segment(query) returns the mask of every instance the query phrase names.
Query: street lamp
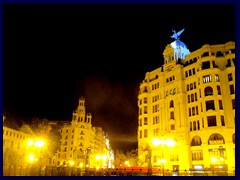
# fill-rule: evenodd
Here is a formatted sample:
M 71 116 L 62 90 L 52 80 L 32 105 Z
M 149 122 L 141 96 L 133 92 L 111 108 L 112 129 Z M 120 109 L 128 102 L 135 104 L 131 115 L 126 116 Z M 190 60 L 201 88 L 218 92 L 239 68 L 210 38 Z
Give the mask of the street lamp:
M 33 162 L 39 160 L 35 157 L 39 152 L 36 150 L 39 149 L 39 150 L 42 149 L 45 145 L 45 143 L 42 139 L 34 140 L 31 139 L 27 141 L 27 144 L 30 149 L 29 150 L 31 153 L 28 158 L 29 158 L 29 162 Z M 35 154 L 32 154 L 33 153 Z
M 160 163 L 162 163 L 163 177 L 164 175 L 164 165 L 166 162 L 166 160 L 164 158 L 164 145 L 168 145 L 166 146 L 171 147 L 175 145 L 175 142 L 171 139 L 164 140 L 164 136 L 163 135 L 161 140 L 157 138 L 155 138 L 152 140 L 152 144 L 157 147 L 158 146 L 161 144 L 162 153 L 162 157 L 161 160 L 157 161 Z

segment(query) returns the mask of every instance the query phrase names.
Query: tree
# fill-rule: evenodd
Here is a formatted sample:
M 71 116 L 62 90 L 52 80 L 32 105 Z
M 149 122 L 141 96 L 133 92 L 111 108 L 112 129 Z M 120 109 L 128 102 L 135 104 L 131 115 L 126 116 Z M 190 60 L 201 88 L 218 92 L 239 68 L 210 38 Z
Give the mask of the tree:
M 126 156 L 128 163 L 129 161 L 130 166 L 138 166 L 138 156 L 137 149 L 132 149 L 134 150 L 127 151 Z
M 120 152 L 117 148 L 114 154 L 114 163 L 116 168 L 123 168 L 124 167 L 124 163 L 127 159 L 125 154 L 121 151 Z

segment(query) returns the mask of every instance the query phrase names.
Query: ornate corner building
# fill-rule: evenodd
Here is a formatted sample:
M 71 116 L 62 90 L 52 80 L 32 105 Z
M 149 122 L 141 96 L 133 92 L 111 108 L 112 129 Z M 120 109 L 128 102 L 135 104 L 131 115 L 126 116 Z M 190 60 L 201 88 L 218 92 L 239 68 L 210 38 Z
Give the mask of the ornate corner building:
M 113 151 L 110 146 L 109 142 L 109 138 L 105 132 L 103 131 L 101 127 L 96 127 L 92 126 L 92 117 L 90 113 L 86 113 L 85 100 L 83 97 L 79 99 L 77 110 L 73 112 L 72 117 L 72 122 L 66 122 L 61 129 L 61 145 L 56 158 L 57 166 L 71 164 L 69 163 L 74 162 L 77 166 L 85 168 L 101 168 L 105 167 L 109 168 L 112 167 L 113 159 Z M 105 156 L 105 160 L 97 158 L 95 158 L 99 156 Z
M 164 58 L 164 62 L 163 66 L 145 74 L 145 78 L 140 85 L 138 100 L 139 113 L 138 134 L 138 150 L 139 166 L 164 167 L 165 170 L 213 169 L 235 171 L 235 42 L 227 42 L 226 44 L 210 45 L 205 45 L 191 53 L 185 44 L 179 40 L 179 34 L 176 33 L 172 36 L 176 40 L 165 47 L 163 54 Z M 161 143 L 155 147 L 151 141 L 155 138 L 161 139 Z M 175 143 L 173 147 L 169 147 L 165 142 L 168 139 L 172 139 Z

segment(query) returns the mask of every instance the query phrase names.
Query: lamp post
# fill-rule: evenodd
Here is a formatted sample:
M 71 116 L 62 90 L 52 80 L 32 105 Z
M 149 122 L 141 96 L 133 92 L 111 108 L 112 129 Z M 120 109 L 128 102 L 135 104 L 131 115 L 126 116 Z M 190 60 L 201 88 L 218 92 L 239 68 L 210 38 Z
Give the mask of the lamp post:
M 29 150 L 28 148 L 29 154 L 28 159 L 31 164 L 34 163 L 38 161 L 39 166 L 40 170 L 39 168 L 39 173 L 41 173 L 41 166 L 44 161 L 44 165 L 45 167 L 45 163 L 42 154 L 43 152 L 42 151 L 43 147 L 44 149 L 45 143 L 42 139 L 35 140 L 31 140 L 31 139 L 27 141 L 27 146 L 28 144 Z M 32 169 L 32 164 L 31 167 Z M 37 165 L 36 163 L 35 165 Z
M 160 161 L 158 161 L 162 163 L 162 167 L 163 175 L 164 177 L 164 165 L 166 162 L 166 160 L 164 158 L 164 147 L 165 143 L 168 147 L 171 147 L 175 145 L 175 142 L 171 139 L 164 140 L 164 136 L 163 135 L 161 140 L 157 139 L 159 138 L 155 138 L 152 140 L 152 144 L 155 146 L 157 146 L 161 144 L 162 156 Z

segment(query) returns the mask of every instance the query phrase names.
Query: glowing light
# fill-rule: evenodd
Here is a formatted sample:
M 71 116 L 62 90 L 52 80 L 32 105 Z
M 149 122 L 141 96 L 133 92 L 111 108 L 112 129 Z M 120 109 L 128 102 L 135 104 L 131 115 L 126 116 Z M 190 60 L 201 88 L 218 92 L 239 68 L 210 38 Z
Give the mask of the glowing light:
M 74 165 L 74 161 L 70 161 L 70 163 L 69 163 L 71 166 Z
M 106 160 L 107 156 L 106 158 L 106 155 L 103 155 L 102 158 L 104 160 Z
M 152 140 L 152 144 L 155 146 L 159 146 L 157 145 L 162 144 L 162 141 L 157 138 L 155 138 Z
M 39 140 L 36 142 L 36 146 L 40 148 L 44 146 L 44 141 L 43 140 Z
M 99 156 L 98 154 L 96 157 L 97 160 L 101 158 L 100 154 Z
M 200 165 L 195 165 L 194 168 L 197 169 L 202 169 L 202 166 Z
M 212 157 L 211 160 L 213 163 L 217 162 L 218 160 L 214 157 Z
M 224 158 L 222 157 L 220 157 L 220 161 L 224 161 Z
M 165 142 L 166 145 L 170 147 L 174 146 L 175 144 L 175 142 L 171 139 L 167 139 Z
M 124 164 L 129 167 L 130 167 L 129 161 L 125 161 L 125 163 Z
M 78 166 L 83 167 L 83 163 L 79 163 L 81 164 Z
M 35 155 L 31 154 L 29 156 L 29 161 L 32 162 L 34 161 L 34 156 Z
M 33 140 L 30 140 L 27 142 L 28 146 L 33 146 L 34 143 Z

